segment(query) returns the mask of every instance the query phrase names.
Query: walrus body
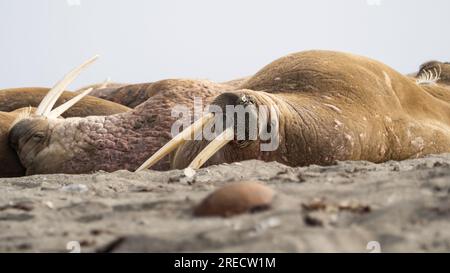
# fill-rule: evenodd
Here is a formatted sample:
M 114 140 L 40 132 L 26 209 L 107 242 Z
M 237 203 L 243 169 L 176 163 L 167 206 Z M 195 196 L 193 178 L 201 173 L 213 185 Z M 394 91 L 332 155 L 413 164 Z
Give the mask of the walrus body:
M 252 159 L 259 159 L 267 161 L 276 161 L 293 166 L 302 166 L 312 164 L 329 165 L 338 160 L 365 160 L 373 162 L 380 162 L 418 157 L 428 154 L 450 152 L 450 93 L 446 86 L 438 85 L 420 85 L 413 79 L 397 72 L 382 63 L 363 57 L 342 53 L 323 51 L 310 51 L 293 54 L 279 59 L 264 68 L 242 85 L 245 90 L 222 94 L 214 102 L 223 107 L 224 101 L 233 104 L 245 95 L 257 104 L 275 105 L 279 110 L 279 146 L 277 150 L 266 152 L 260 150 L 260 141 L 252 141 L 245 148 L 241 148 L 235 141 L 231 141 L 209 160 L 206 164 L 215 164 Z M 206 141 L 190 141 L 181 146 L 177 152 L 172 164 L 173 168 L 186 168 L 194 158 L 206 145 Z
M 31 106 L 32 107 L 37 107 L 44 97 L 49 92 L 49 88 L 43 88 L 33 87 L 31 88 L 16 88 L 0 90 L 0 111 L 9 112 L 19 108 Z M 124 112 L 130 110 L 130 108 L 116 103 L 90 96 L 86 96 L 78 103 L 62 115 L 65 117 L 82 117 L 92 115 L 110 115 Z M 71 92 L 64 92 L 58 100 L 56 106 L 60 105 L 76 96 L 78 94 Z
M 153 85 L 152 83 L 143 83 L 139 84 L 126 85 L 116 88 L 107 88 L 95 90 L 90 94 L 96 97 L 114 102 L 128 107 L 133 108 L 148 100 L 150 97 L 154 95 L 157 89 Z
M 166 84 L 166 82 L 159 81 L 154 83 L 144 83 L 127 85 L 116 87 L 111 87 L 94 90 L 89 95 L 103 99 L 127 106 L 127 107 L 134 108 L 147 100 L 158 93 L 161 88 L 160 84 Z M 248 78 L 241 78 L 243 79 L 238 79 L 227 82 L 221 83 L 224 87 L 227 86 L 229 90 L 234 90 L 239 88 Z
M 20 109 L 12 112 L 0 112 L 0 165 L 0 177 L 12 177 L 23 176 L 25 173 L 25 168 L 21 164 L 19 159 L 16 153 L 8 144 L 8 132 L 11 126 L 20 113 Z

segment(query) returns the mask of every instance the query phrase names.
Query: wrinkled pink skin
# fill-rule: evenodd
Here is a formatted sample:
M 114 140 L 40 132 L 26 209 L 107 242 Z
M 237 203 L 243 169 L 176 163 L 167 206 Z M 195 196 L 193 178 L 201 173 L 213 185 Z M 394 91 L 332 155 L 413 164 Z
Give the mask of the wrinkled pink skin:
M 121 169 L 133 171 L 150 156 L 171 139 L 170 130 L 170 126 L 173 120 L 170 116 L 154 115 L 144 116 L 142 112 L 133 112 L 126 114 L 116 115 L 105 117 L 90 117 L 86 119 L 81 119 L 74 123 L 68 123 L 66 122 L 54 129 L 54 134 L 59 134 L 59 129 L 64 136 L 64 141 L 71 141 L 71 143 L 67 143 L 67 150 L 72 150 L 76 152 L 73 157 L 63 163 L 59 168 L 65 173 L 83 173 L 101 170 L 110 172 Z M 154 169 L 163 170 L 169 167 L 167 159 L 157 165 Z M 81 132 L 83 137 L 80 141 L 75 139 L 73 127 L 77 132 Z
M 23 165 L 27 168 L 27 175 L 42 173 L 88 173 L 101 170 L 109 172 L 123 169 L 133 171 L 137 169 L 141 164 L 171 139 L 171 126 L 180 117 L 172 117 L 171 112 L 173 107 L 178 104 L 184 105 L 193 110 L 194 97 L 202 97 L 204 105 L 223 91 L 229 90 L 228 86 L 203 81 L 185 80 L 168 80 L 159 82 L 158 92 L 148 100 L 129 112 L 108 116 L 94 116 L 83 118 L 53 119 L 49 121 L 49 136 L 44 148 L 38 151 L 35 156 L 29 160 L 29 153 L 21 151 L 21 146 L 17 149 Z M 152 168 L 158 170 L 167 170 L 169 166 L 169 158 L 167 157 Z

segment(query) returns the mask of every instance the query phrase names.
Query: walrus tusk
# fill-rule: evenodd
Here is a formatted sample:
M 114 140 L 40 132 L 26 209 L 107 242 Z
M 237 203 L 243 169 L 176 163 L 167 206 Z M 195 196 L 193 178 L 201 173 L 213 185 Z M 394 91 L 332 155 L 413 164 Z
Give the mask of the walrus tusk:
M 214 113 L 209 113 L 202 117 L 180 133 L 167 143 L 147 160 L 134 172 L 138 172 L 143 170 L 149 168 L 155 164 L 165 156 L 173 151 L 181 145 L 187 140 L 193 138 L 198 131 L 209 124 L 214 120 Z
M 94 88 L 88 88 L 88 89 L 79 94 L 63 104 L 56 108 L 51 111 L 48 115 L 49 118 L 57 118 L 60 116 L 71 107 L 79 101 L 84 97 L 90 93 L 93 89 Z
M 71 82 L 89 65 L 98 59 L 98 55 L 96 55 L 79 66 L 70 72 L 51 89 L 39 105 L 36 111 L 36 115 L 48 116 L 57 100 L 62 93 Z
M 232 127 L 228 127 L 228 128 L 207 145 L 194 159 L 191 163 L 188 168 L 197 169 L 198 169 L 209 159 L 218 151 L 224 146 L 230 142 L 234 137 L 234 128 Z

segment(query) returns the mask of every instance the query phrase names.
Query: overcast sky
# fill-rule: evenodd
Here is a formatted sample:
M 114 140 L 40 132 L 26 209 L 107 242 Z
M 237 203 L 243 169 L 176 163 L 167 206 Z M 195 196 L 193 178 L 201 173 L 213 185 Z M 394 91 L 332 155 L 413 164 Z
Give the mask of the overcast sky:
M 446 0 L 281 0 L 159 0 L 0 0 L 0 88 L 32 86 L 51 86 L 72 68 L 93 55 L 99 54 L 101 58 L 92 66 L 72 85 L 72 89 L 110 77 L 112 81 L 129 83 L 148 82 L 166 78 L 196 78 L 223 81 L 250 75 L 277 58 L 289 53 L 313 49 L 324 49 L 344 51 L 365 55 L 379 60 L 404 73 L 412 72 L 423 62 L 431 59 L 450 60 L 450 40 L 448 36 L 450 24 L 450 1 Z

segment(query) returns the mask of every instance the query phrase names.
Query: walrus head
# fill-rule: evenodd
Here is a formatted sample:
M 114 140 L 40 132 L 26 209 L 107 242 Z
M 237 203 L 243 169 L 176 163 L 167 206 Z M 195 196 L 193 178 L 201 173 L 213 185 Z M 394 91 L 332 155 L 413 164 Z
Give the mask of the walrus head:
M 288 107 L 275 96 L 268 93 L 244 89 L 236 91 L 223 93 L 215 98 L 209 108 L 209 112 L 174 138 L 143 164 L 137 171 L 151 167 L 160 159 L 173 152 L 171 166 L 178 169 L 187 167 L 198 168 L 208 161 L 208 165 L 223 162 L 230 162 L 256 158 L 262 159 L 278 152 L 279 138 L 279 107 Z M 202 140 L 196 141 L 188 141 L 198 138 L 198 133 L 202 133 Z M 286 113 L 289 109 L 283 109 Z
M 254 159 L 269 161 L 276 161 L 288 164 L 292 164 L 286 149 L 286 141 L 287 134 L 291 135 L 295 131 L 300 131 L 299 125 L 289 122 L 296 119 L 289 118 L 299 115 L 295 110 L 278 97 L 269 93 L 250 90 L 241 90 L 230 92 L 219 95 L 212 103 L 209 111 L 214 114 L 214 121 L 220 120 L 219 127 L 215 121 L 212 127 L 215 138 L 208 142 L 208 138 L 200 142 L 192 141 L 183 144 L 171 158 L 172 167 L 178 169 L 189 167 L 196 169 L 204 165 L 210 165 Z M 302 156 L 298 156 L 295 160 L 301 160 Z M 293 152 L 297 148 L 291 147 Z M 198 148 L 204 148 L 197 152 Z M 300 149 L 296 151 L 301 153 Z
M 231 92 L 224 93 L 216 97 L 209 108 L 209 113 L 201 118 L 175 137 L 136 170 L 139 171 L 150 167 L 165 156 L 171 154 L 171 167 L 175 169 L 191 168 L 196 169 L 205 166 L 255 159 L 266 161 L 276 161 L 287 165 L 296 166 L 313 164 L 330 165 L 342 158 L 350 157 L 354 146 L 358 145 L 358 138 L 345 133 L 339 136 L 333 136 L 335 128 L 347 126 L 334 117 L 339 109 L 330 104 L 321 104 L 312 99 L 287 93 L 281 94 L 244 89 Z M 200 131 L 203 135 L 202 140 L 195 140 Z M 320 122 L 314 115 L 312 111 L 321 116 Z M 316 135 L 322 135 L 323 139 L 318 139 Z M 229 109 L 234 109 L 231 115 Z M 348 131 L 342 127 L 343 132 Z M 341 147 L 338 151 L 335 147 Z
M 13 123 L 10 128 L 8 137 L 10 146 L 15 149 L 23 165 L 28 166 L 34 165 L 37 169 L 45 169 L 45 166 L 58 165 L 59 157 L 51 156 L 58 154 L 58 147 L 61 148 L 61 141 L 55 141 L 51 136 L 53 130 L 62 120 L 61 115 L 72 106 L 88 94 L 93 88 L 87 89 L 58 107 L 52 110 L 57 100 L 66 88 L 83 70 L 97 59 L 97 55 L 70 72 L 50 90 L 39 105 L 34 113 L 31 111 L 23 112 Z

